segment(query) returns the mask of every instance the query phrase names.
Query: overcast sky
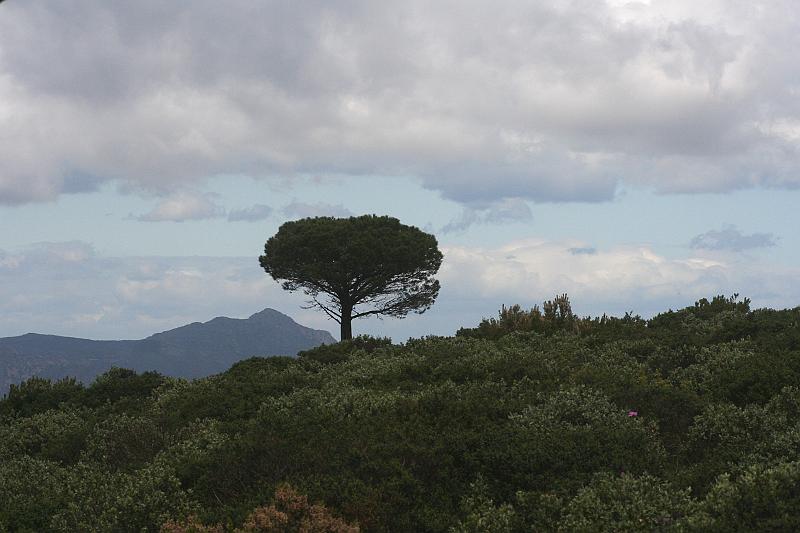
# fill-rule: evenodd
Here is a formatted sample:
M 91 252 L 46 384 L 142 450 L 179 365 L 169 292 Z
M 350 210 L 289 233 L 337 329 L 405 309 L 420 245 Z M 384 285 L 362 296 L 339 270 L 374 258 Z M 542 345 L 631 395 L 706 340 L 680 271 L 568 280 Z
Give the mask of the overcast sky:
M 228 1 L 8 0 L 0 4 L 0 337 L 32 331 L 98 338 L 136 338 L 189 322 L 221 315 L 243 317 L 271 306 L 310 326 L 337 331 L 337 325 L 302 307 L 304 297 L 285 293 L 257 265 L 265 241 L 286 220 L 321 215 L 390 214 L 436 235 L 445 255 L 440 299 L 428 313 L 402 320 L 356 322 L 353 332 L 389 335 L 398 340 L 429 334 L 447 334 L 494 314 L 502 303 L 534 304 L 566 291 L 579 314 L 657 313 L 721 293 L 749 295 L 756 306 L 800 306 L 800 171 L 800 4 L 794 0 L 625 1 L 606 0 L 474 2 L 470 0 L 382 2 L 349 0 L 292 2 Z

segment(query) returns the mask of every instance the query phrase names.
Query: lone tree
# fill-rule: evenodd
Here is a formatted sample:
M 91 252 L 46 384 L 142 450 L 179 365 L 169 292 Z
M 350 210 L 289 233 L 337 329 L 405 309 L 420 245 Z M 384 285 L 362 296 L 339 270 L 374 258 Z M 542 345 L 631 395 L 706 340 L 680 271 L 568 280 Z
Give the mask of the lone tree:
M 351 320 L 370 315 L 383 315 L 401 318 L 411 312 L 422 313 L 433 305 L 441 285 L 433 277 L 440 267 L 442 259 L 435 237 L 414 227 L 401 224 L 397 219 L 386 216 L 366 215 L 361 217 L 340 218 L 324 217 L 308 218 L 284 223 L 275 235 L 266 242 L 263 256 L 259 257 L 260 266 L 288 291 L 302 290 L 310 297 L 309 308 L 318 307 L 341 325 L 341 340 L 352 339 Z

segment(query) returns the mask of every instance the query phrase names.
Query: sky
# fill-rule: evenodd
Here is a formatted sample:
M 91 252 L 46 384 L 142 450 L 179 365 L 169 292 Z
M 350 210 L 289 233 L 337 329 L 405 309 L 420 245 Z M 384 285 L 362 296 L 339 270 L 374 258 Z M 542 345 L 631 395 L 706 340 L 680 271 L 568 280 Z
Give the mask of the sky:
M 257 264 L 265 242 L 285 221 L 314 216 L 390 215 L 435 235 L 444 254 L 438 302 L 423 315 L 355 321 L 354 332 L 404 339 L 428 335 L 447 335 L 495 314 L 502 304 L 533 305 L 566 292 L 580 316 L 631 312 L 647 317 L 719 294 L 748 296 L 756 307 L 786 308 L 800 306 L 800 4 L 793 0 L 628 1 L 624 0 L 479 1 L 210 1 L 8 0 L 0 3 L 0 337 L 35 332 L 101 339 L 135 338 L 217 316 L 245 317 L 269 306 L 306 325 L 337 333 L 339 325 L 304 307 L 304 294 L 284 292 Z

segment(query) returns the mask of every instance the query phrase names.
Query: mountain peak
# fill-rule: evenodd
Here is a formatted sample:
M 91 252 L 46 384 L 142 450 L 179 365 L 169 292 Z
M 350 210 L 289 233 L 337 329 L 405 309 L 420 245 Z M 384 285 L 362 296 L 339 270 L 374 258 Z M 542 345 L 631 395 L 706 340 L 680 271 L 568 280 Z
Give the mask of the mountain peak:
M 288 319 L 293 321 L 290 317 L 274 309 L 270 308 L 266 308 L 253 314 L 247 320 L 272 319 L 279 318 L 283 318 Z
M 29 333 L 20 337 L 0 338 L 0 396 L 11 383 L 17 383 L 33 375 L 55 379 L 73 375 L 85 383 L 114 365 L 139 371 L 154 370 L 168 375 L 195 378 L 223 371 L 238 361 L 248 357 L 279 355 L 294 356 L 298 351 L 306 350 L 324 343 L 336 342 L 329 332 L 304 327 L 285 314 L 267 307 L 245 319 L 218 317 L 203 323 L 195 322 L 136 341 L 100 341 Z

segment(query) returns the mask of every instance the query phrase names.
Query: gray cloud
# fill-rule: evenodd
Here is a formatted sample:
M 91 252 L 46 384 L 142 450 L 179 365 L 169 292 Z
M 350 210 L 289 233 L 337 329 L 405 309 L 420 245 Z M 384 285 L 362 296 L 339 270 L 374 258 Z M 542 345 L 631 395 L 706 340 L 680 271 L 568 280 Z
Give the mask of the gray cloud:
M 283 207 L 281 211 L 284 216 L 288 218 L 303 218 L 324 216 L 339 217 L 348 217 L 353 216 L 352 212 L 340 204 L 335 205 L 322 202 L 316 203 L 307 203 L 295 201 Z
M 755 233 L 747 235 L 742 233 L 734 226 L 727 226 L 720 230 L 711 230 L 705 233 L 695 236 L 690 242 L 689 246 L 694 249 L 741 251 L 757 248 L 771 247 L 776 245 L 775 236 L 771 233 Z
M 479 214 L 474 209 L 465 209 L 458 218 L 453 220 L 441 228 L 441 233 L 452 233 L 464 231 L 475 224 L 481 222 L 482 220 Z
M 478 207 L 467 207 L 458 218 L 445 225 L 441 230 L 444 234 L 463 231 L 476 224 L 499 224 L 528 221 L 532 219 L 532 212 L 527 203 L 522 198 L 506 198 Z
M 104 181 L 102 178 L 84 173 L 69 173 L 64 176 L 62 187 L 63 193 L 76 193 L 93 192 L 98 190 Z
M 274 179 L 318 173 L 417 176 L 428 187 L 468 206 L 514 197 L 537 201 L 602 201 L 612 199 L 619 184 L 650 187 L 663 192 L 721 191 L 758 186 L 800 187 L 795 167 L 800 137 L 797 72 L 800 58 L 785 51 L 800 48 L 799 5 L 791 0 L 639 3 L 595 0 L 555 5 L 517 1 L 504 2 L 500 7 L 475 0 L 387 3 L 352 0 L 337 2 L 252 3 L 246 0 L 177 2 L 146 0 L 132 3 L 53 0 L 2 3 L 0 35 L 0 204 L 50 200 L 61 194 L 93 190 L 106 181 L 117 181 L 128 190 L 171 194 L 216 175 L 237 173 Z
M 236 221 L 255 222 L 269 218 L 273 212 L 273 209 L 269 206 L 262 204 L 256 204 L 250 207 L 239 209 L 232 209 L 228 214 L 228 221 Z
M 597 254 L 596 248 L 592 247 L 572 247 L 568 248 L 568 252 L 573 255 L 593 255 Z
M 181 222 L 191 220 L 197 220 L 220 217 L 224 215 L 224 209 L 214 203 L 214 194 L 205 194 L 183 191 L 162 200 L 149 212 L 136 218 L 141 221 L 154 222 L 166 221 Z
M 519 198 L 507 198 L 500 201 L 492 203 L 488 209 L 485 216 L 485 220 L 490 223 L 498 223 L 527 221 L 532 219 L 532 213 L 530 208 L 526 202 Z

